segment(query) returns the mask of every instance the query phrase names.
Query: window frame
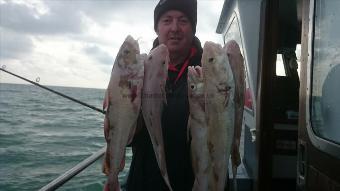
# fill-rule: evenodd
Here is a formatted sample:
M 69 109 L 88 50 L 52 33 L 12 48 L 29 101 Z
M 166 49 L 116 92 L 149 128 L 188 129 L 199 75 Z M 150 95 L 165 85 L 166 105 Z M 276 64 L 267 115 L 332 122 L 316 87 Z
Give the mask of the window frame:
M 307 74 L 307 79 L 306 100 L 306 126 L 308 136 L 313 146 L 326 153 L 336 158 L 340 159 L 340 145 L 334 142 L 321 137 L 314 132 L 311 119 L 312 117 L 312 105 L 313 107 L 312 100 L 313 76 L 314 54 L 314 45 L 315 29 L 316 7 L 316 0 L 311 0 L 310 3 L 309 22 L 308 47 L 308 51 Z

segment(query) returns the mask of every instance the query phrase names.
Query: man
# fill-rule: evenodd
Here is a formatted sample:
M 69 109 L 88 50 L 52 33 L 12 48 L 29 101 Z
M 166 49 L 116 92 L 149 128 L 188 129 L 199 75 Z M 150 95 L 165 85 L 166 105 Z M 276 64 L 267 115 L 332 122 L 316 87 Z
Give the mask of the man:
M 154 12 L 154 27 L 157 37 L 154 42 L 154 48 L 161 43 L 166 45 L 170 54 L 170 62 L 168 70 L 168 79 L 166 85 L 167 103 L 162 114 L 162 123 L 167 169 L 171 185 L 174 191 L 181 190 L 192 190 L 194 175 L 192 170 L 190 154 L 190 143 L 187 139 L 187 125 L 189 112 L 189 108 L 187 94 L 187 66 L 200 65 L 202 53 L 202 49 L 199 39 L 195 37 L 197 18 L 197 4 L 196 0 L 161 0 L 156 6 Z M 139 132 L 137 130 L 132 143 L 133 156 L 126 187 L 128 191 L 139 190 L 148 190 L 159 191 L 168 189 L 160 173 L 148 132 L 146 128 L 141 114 L 138 125 Z

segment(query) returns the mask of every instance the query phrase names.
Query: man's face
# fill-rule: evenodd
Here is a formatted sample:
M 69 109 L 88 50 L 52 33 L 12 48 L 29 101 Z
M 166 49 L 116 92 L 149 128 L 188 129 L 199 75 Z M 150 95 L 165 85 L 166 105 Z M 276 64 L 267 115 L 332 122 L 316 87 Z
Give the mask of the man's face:
M 159 42 L 165 44 L 168 48 L 170 53 L 187 53 L 191 46 L 193 38 L 193 34 L 192 27 L 190 21 L 185 14 L 179 11 L 175 10 L 171 10 L 164 13 L 160 18 L 157 25 L 157 30 L 156 32 L 158 36 Z

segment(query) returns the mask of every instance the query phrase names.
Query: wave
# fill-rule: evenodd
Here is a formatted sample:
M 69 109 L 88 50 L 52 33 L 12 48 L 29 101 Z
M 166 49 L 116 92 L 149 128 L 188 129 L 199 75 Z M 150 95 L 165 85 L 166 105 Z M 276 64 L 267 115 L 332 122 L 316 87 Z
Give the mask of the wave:
M 66 171 L 104 146 L 105 142 L 102 129 L 103 121 L 103 115 L 99 113 L 46 91 L 30 85 L 24 85 L 0 84 L 1 95 L 0 100 L 0 153 L 1 157 L 0 162 L 0 190 L 38 190 L 58 176 Z M 106 179 L 101 170 L 101 160 L 99 160 L 62 187 L 57 190 L 101 190 Z M 101 108 L 105 90 L 76 88 L 50 87 L 61 92 L 95 106 Z M 130 161 L 131 153 L 128 153 L 128 161 Z

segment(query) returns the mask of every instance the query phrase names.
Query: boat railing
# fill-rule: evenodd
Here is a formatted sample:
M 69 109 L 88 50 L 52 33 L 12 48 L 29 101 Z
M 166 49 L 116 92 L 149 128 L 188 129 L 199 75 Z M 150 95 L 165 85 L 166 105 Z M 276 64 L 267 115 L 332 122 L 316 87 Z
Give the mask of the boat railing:
M 105 146 L 90 156 L 79 163 L 75 166 L 64 173 L 40 189 L 39 191 L 48 191 L 55 190 L 60 187 L 65 183 L 72 179 L 75 176 L 81 172 L 85 169 L 103 156 L 106 150 L 106 146 Z

